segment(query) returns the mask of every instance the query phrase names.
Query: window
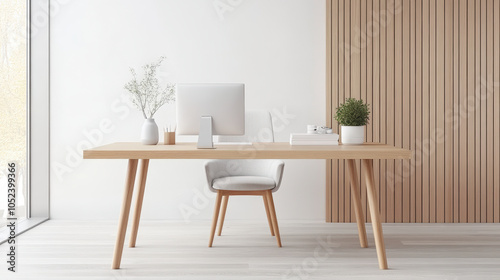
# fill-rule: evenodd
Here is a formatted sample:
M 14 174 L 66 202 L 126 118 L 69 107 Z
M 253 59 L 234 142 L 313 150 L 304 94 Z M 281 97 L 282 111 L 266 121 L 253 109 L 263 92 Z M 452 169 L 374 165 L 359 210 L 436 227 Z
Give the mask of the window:
M 27 211 L 28 153 L 27 107 L 28 103 L 27 86 L 28 60 L 27 49 L 27 1 L 11 0 L 0 0 L 0 7 L 0 104 L 0 227 L 5 225 L 6 212 L 7 204 L 7 163 L 15 160 L 18 164 L 18 171 L 16 201 L 17 206 L 16 213 L 19 220 L 27 216 Z

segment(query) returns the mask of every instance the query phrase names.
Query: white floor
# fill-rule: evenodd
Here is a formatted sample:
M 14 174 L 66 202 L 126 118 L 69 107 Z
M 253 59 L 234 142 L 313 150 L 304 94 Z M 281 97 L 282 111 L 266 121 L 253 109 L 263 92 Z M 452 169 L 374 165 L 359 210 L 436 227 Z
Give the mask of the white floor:
M 116 232 L 116 222 L 49 221 L 18 237 L 18 273 L 8 272 L 6 263 L 7 243 L 0 245 L 0 279 L 166 279 L 441 279 L 500 279 L 500 224 L 384 224 L 384 230 L 389 270 L 379 271 L 370 224 L 368 225 L 369 249 L 359 248 L 356 224 L 328 224 L 321 222 L 300 222 L 280 221 L 283 248 L 277 247 L 275 238 L 271 236 L 265 220 L 252 222 L 233 221 L 228 220 L 221 237 L 215 237 L 214 248 L 208 248 L 209 222 L 193 222 L 189 224 L 174 222 L 146 221 L 142 222 L 136 249 L 125 247 L 122 262 L 122 269 L 110 270 L 111 260 Z

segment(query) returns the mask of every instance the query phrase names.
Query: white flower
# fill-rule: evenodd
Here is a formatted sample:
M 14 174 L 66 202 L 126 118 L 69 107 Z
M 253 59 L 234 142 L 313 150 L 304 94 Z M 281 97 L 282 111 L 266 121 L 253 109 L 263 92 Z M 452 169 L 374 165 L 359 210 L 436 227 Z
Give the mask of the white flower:
M 136 72 L 132 67 L 130 69 L 133 79 L 123 86 L 131 93 L 131 101 L 138 109 L 142 111 L 144 118 L 152 118 L 159 108 L 165 104 L 168 104 L 175 101 L 175 84 L 168 82 L 165 88 L 161 88 L 157 75 L 157 69 L 165 58 L 163 56 L 155 63 L 147 64 L 143 66 L 144 76 L 142 80 L 138 81 Z

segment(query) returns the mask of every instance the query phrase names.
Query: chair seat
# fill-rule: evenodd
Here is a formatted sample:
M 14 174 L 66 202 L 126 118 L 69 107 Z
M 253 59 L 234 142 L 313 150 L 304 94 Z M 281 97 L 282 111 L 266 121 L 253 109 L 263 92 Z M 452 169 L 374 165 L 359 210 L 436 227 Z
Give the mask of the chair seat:
M 245 191 L 249 191 L 270 190 L 275 188 L 276 184 L 274 180 L 268 177 L 258 176 L 231 176 L 227 177 L 223 177 L 213 180 L 213 188 L 217 190 L 222 190 Z

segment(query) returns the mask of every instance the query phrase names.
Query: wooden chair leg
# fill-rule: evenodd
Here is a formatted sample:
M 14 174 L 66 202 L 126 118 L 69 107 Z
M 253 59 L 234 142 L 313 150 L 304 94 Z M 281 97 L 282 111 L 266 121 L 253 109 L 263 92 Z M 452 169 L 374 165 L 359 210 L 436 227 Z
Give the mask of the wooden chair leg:
M 222 207 L 220 215 L 219 223 L 218 227 L 218 231 L 217 235 L 220 236 L 221 236 L 221 234 L 224 222 L 226 212 L 229 196 L 230 195 L 224 195 L 222 199 Z
M 275 236 L 274 232 L 273 225 L 269 209 L 269 204 L 266 195 L 262 195 L 265 207 L 267 218 L 270 230 L 272 236 Z
M 275 210 L 274 203 L 271 190 L 270 190 L 266 192 L 266 194 L 269 206 L 270 213 L 272 220 L 274 231 L 277 241 L 279 247 L 282 247 L 279 230 L 276 213 Z
M 213 241 L 215 234 L 216 227 L 221 205 L 222 196 L 223 196 L 221 191 L 218 191 L 217 194 L 216 201 L 214 209 L 214 213 L 213 218 L 211 230 L 209 243 L 208 247 L 212 247 Z

